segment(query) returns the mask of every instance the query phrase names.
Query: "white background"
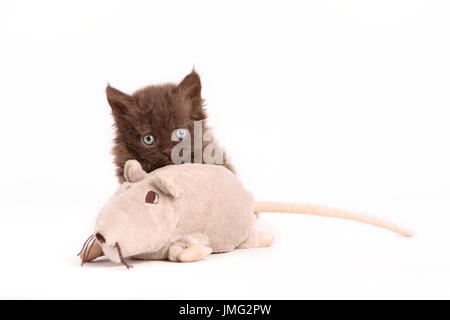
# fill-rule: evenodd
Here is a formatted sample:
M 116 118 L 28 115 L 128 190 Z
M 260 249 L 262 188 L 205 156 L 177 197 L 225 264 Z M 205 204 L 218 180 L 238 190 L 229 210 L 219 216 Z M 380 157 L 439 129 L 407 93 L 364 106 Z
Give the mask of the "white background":
M 447 1 L 225 1 L 106 1 L 2 1 L 0 8 L 0 141 L 1 148 L 0 215 L 0 298 L 288 298 L 450 298 L 450 210 L 449 195 L 450 187 L 449 114 L 450 102 L 450 8 Z M 76 254 L 92 229 L 97 212 L 117 187 L 111 153 L 113 125 L 104 90 L 108 83 L 128 93 L 149 84 L 180 81 L 194 66 L 201 76 L 211 124 L 232 159 L 244 184 L 259 199 L 309 202 L 368 212 L 413 229 L 418 234 L 410 240 L 387 231 L 353 222 L 301 215 L 261 214 L 261 229 L 273 231 L 277 238 L 272 248 L 244 250 L 208 257 L 199 263 L 135 262 L 132 271 L 104 260 L 81 267 Z

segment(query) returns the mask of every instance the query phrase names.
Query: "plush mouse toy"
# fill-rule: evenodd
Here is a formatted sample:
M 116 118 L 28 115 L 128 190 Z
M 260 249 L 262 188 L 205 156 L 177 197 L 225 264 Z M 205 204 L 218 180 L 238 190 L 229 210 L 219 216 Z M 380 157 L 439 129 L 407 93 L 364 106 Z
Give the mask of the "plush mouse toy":
M 130 267 L 125 260 L 126 257 L 149 260 L 156 259 L 185 262 L 196 261 L 212 253 L 228 252 L 238 248 L 270 247 L 273 241 L 273 234 L 255 230 L 256 212 L 280 212 L 303 213 L 350 219 L 374 225 L 397 232 L 406 236 L 412 236 L 412 232 L 380 219 L 347 211 L 320 206 L 290 203 L 255 202 L 251 193 L 245 189 L 237 176 L 227 169 L 221 166 L 198 164 L 169 165 L 146 174 L 137 160 L 130 160 L 125 163 L 124 172 L 125 181 L 102 209 L 97 217 L 94 234 L 88 238 L 79 254 L 83 263 L 90 261 L 104 254 L 111 261 Z

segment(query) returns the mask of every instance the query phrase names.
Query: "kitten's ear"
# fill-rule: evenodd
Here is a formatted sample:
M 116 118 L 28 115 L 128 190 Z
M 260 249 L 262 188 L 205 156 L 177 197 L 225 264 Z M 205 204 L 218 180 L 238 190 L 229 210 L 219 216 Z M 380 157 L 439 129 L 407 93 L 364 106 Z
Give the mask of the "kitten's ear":
M 196 71 L 192 69 L 192 72 L 185 77 L 178 86 L 176 89 L 188 99 L 192 106 L 192 117 L 197 120 L 201 120 L 207 117 L 206 116 L 202 105 L 203 101 L 201 95 L 201 84 L 200 77 Z
M 118 90 L 112 87 L 108 84 L 106 88 L 106 93 L 108 102 L 112 109 L 114 113 L 122 114 L 126 113 L 127 109 L 132 105 L 134 101 L 133 97 Z
M 179 90 L 185 94 L 188 99 L 201 99 L 201 83 L 200 78 L 196 71 L 192 69 L 192 72 L 183 79 L 178 86 Z

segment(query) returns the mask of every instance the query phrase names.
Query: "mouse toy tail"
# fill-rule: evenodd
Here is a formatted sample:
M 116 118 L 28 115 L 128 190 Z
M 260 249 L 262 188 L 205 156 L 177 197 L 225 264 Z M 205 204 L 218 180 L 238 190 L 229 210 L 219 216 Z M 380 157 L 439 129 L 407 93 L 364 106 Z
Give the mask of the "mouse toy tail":
M 374 217 L 366 214 L 318 205 L 295 203 L 281 202 L 255 201 L 254 211 L 255 213 L 264 212 L 296 213 L 315 215 L 329 217 L 339 218 L 357 221 L 363 223 L 369 224 L 401 234 L 407 237 L 411 237 L 415 234 L 407 229 L 402 228 L 386 220 Z

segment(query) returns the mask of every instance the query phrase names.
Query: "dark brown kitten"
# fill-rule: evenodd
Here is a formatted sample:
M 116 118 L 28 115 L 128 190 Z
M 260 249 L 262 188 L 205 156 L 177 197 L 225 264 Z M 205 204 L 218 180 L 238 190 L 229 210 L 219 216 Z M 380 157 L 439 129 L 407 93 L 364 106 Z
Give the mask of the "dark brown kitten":
M 203 100 L 201 96 L 201 83 L 199 75 L 194 70 L 184 78 L 179 85 L 169 84 L 149 86 L 138 91 L 131 95 L 126 94 L 108 85 L 106 89 L 107 99 L 111 107 L 113 116 L 115 121 L 116 135 L 114 142 L 113 152 L 117 168 L 116 173 L 120 182 L 123 182 L 123 168 L 126 161 L 133 158 L 140 162 L 144 170 L 148 172 L 173 163 L 171 159 L 172 148 L 180 141 L 172 141 L 174 130 L 181 128 L 188 130 L 191 137 L 191 162 L 194 163 L 194 121 L 202 121 L 203 134 L 208 130 L 205 123 L 207 116 L 203 104 Z M 202 151 L 208 145 L 211 141 L 202 142 Z M 234 172 L 234 168 L 226 162 L 224 166 Z

